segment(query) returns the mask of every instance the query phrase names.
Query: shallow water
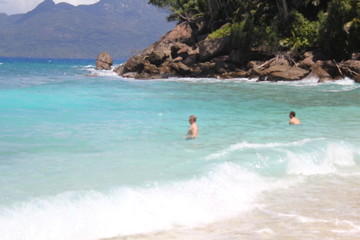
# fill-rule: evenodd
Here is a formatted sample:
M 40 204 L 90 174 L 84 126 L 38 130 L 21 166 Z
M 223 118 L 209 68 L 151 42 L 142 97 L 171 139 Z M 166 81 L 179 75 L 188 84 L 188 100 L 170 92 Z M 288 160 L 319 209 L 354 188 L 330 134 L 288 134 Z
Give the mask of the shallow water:
M 315 79 L 308 79 L 297 82 L 261 83 L 245 79 L 226 80 L 206 79 L 132 80 L 115 76 L 111 71 L 94 71 L 93 61 L 0 59 L 0 233 L 3 239 L 98 239 L 118 236 L 125 239 L 353 239 L 360 234 L 360 212 L 357 207 L 360 202 L 360 148 L 358 135 L 360 128 L 360 85 L 347 78 L 334 83 L 317 84 Z M 197 114 L 200 133 L 196 140 L 184 141 L 188 126 L 187 118 L 193 114 Z M 288 125 L 288 111 L 295 111 L 302 124 L 297 126 Z M 85 77 L 95 73 L 98 77 Z

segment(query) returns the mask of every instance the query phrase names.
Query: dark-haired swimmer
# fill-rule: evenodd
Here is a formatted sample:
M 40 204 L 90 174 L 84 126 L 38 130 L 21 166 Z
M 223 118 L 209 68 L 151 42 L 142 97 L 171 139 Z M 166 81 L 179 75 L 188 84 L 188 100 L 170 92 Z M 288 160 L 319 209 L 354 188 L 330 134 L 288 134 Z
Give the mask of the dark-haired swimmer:
M 297 114 L 293 111 L 292 110 L 289 114 L 290 119 L 289 124 L 293 124 L 296 125 L 301 123 L 299 119 L 295 117 L 296 115 Z
M 189 118 L 190 128 L 189 126 L 188 132 L 186 138 L 187 139 L 195 139 L 198 135 L 198 127 L 196 121 L 196 117 L 195 115 L 191 115 Z

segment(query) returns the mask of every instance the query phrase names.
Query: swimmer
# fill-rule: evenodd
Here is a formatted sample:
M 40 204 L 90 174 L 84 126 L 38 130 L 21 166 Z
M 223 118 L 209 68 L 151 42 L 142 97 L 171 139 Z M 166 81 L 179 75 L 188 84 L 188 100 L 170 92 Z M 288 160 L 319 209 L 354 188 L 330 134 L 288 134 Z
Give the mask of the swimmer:
M 289 124 L 293 124 L 295 125 L 300 124 L 300 120 L 294 116 L 296 116 L 296 113 L 293 111 L 291 111 L 289 115 L 290 119 Z
M 189 118 L 190 128 L 189 126 L 188 132 L 186 138 L 187 139 L 195 139 L 198 135 L 198 127 L 196 121 L 196 117 L 195 115 L 191 115 Z

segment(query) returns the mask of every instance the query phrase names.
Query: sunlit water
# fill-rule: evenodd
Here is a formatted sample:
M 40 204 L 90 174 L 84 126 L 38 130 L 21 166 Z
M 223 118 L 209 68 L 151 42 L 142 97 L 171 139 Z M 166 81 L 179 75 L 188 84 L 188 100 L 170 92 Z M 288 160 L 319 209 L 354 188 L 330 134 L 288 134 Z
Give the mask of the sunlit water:
M 117 237 L 121 239 L 278 239 L 356 239 L 360 234 L 360 85 L 348 79 L 332 83 L 317 84 L 315 78 L 300 81 L 271 83 L 244 79 L 227 80 L 203 79 L 135 80 L 118 77 L 110 71 L 94 71 L 94 61 L 0 59 L 0 160 L 0 238 L 5 240 L 40 239 L 82 240 Z M 196 114 L 200 131 L 198 139 L 188 141 L 184 139 L 188 126 L 188 116 Z M 294 127 L 288 124 L 288 111 L 295 111 L 302 124 Z

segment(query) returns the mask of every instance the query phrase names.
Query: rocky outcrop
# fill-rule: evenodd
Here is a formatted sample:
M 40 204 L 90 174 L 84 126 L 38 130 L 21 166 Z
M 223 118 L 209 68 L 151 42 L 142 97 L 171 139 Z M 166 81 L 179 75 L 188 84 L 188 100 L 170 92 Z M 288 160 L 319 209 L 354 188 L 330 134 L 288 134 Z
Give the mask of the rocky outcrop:
M 322 68 L 319 64 L 313 64 L 311 67 L 311 75 L 310 73 L 309 77 L 314 77 L 319 79 L 319 82 L 331 81 L 332 79 L 332 78 L 329 73 Z
M 263 71 L 260 76 L 259 80 L 278 81 L 286 81 L 299 80 L 304 78 L 308 75 L 309 71 L 295 66 L 285 65 L 275 65 L 271 66 Z
M 340 66 L 342 73 L 351 78 L 355 80 L 356 82 L 360 83 L 360 60 L 348 60 L 340 64 Z
M 319 78 L 319 82 L 328 81 L 332 81 L 347 76 L 359 82 L 360 65 L 358 60 L 350 60 L 342 63 L 338 63 L 333 60 L 327 60 L 325 56 L 319 51 L 305 53 L 301 56 L 297 56 L 297 60 L 285 53 L 270 54 L 255 50 L 245 52 L 238 49 L 232 49 L 232 39 L 228 36 L 214 39 L 209 38 L 210 28 L 205 21 L 199 21 L 191 24 L 187 22 L 179 23 L 173 30 L 169 32 L 158 41 L 154 43 L 139 54 L 130 58 L 127 62 L 114 70 L 120 76 L 141 79 L 166 78 L 174 76 L 191 77 L 214 77 L 223 79 L 234 78 L 256 78 L 260 81 L 294 81 L 309 77 Z
M 112 66 L 113 62 L 113 61 L 109 53 L 105 52 L 101 52 L 98 56 L 96 62 L 96 70 L 110 70 Z

